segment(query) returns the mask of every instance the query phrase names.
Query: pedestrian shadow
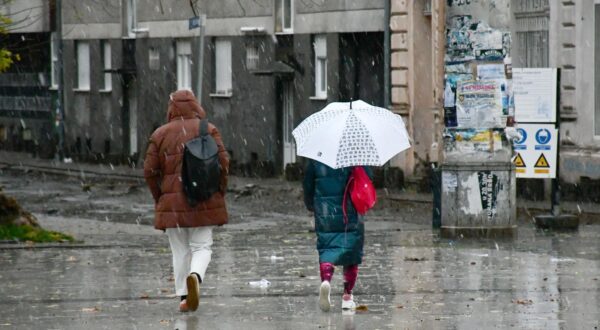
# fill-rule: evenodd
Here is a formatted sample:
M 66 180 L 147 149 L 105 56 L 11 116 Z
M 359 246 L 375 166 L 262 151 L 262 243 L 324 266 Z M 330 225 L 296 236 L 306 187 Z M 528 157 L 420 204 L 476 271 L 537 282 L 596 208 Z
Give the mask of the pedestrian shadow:
M 177 330 L 195 330 L 200 329 L 199 319 L 197 316 L 189 315 L 185 315 L 177 318 L 174 323 L 174 329 Z

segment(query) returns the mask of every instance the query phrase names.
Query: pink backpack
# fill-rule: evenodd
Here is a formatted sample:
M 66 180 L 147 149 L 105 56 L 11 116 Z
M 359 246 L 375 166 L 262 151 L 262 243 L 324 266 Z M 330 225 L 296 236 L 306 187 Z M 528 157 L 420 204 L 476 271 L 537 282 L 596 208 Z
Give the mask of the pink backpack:
M 358 166 L 353 168 L 344 192 L 343 205 L 344 220 L 347 225 L 348 222 L 346 206 L 347 195 L 349 190 L 351 200 L 355 209 L 360 215 L 364 215 L 370 209 L 374 206 L 377 200 L 375 189 L 370 179 L 362 166 Z

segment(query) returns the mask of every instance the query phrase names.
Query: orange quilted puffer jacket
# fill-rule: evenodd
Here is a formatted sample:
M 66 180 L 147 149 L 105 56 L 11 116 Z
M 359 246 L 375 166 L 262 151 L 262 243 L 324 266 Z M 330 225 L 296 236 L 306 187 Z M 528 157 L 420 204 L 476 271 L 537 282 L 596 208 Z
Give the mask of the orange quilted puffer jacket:
M 216 193 L 209 199 L 199 203 L 194 207 L 189 206 L 183 188 L 181 177 L 182 160 L 185 142 L 198 136 L 200 119 L 206 118 L 206 114 L 191 91 L 181 90 L 171 94 L 168 110 L 168 122 L 155 130 L 151 136 L 144 163 L 144 176 L 155 201 L 155 228 L 162 230 L 167 228 L 186 227 L 194 227 L 226 224 L 228 219 L 224 196 L 226 190 L 229 162 L 229 158 L 218 130 L 213 124 L 209 124 L 209 131 L 219 147 L 219 161 L 221 166 L 220 191 Z

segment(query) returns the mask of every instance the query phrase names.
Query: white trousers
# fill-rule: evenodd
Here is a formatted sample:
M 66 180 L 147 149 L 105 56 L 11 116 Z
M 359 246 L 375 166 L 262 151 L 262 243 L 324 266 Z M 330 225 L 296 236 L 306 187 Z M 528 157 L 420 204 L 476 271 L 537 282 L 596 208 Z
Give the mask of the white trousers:
M 166 233 L 168 236 L 173 258 L 174 277 L 175 281 L 176 295 L 181 296 L 187 295 L 186 277 L 191 273 L 197 273 L 203 282 L 205 279 L 205 274 L 211 259 L 212 252 L 211 247 L 213 242 L 212 237 L 212 226 L 202 226 L 204 227 L 184 228 L 167 228 Z

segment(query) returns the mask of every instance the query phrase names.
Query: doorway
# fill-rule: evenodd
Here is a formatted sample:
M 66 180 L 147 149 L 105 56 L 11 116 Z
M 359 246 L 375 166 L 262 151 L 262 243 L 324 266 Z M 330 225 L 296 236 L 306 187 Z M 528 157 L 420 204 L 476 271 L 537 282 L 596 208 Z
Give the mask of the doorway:
M 283 166 L 284 172 L 287 164 L 292 164 L 296 162 L 296 147 L 292 133 L 294 126 L 294 100 L 293 85 L 291 80 L 284 80 L 282 83 L 282 119 L 283 127 L 282 131 L 283 135 Z

